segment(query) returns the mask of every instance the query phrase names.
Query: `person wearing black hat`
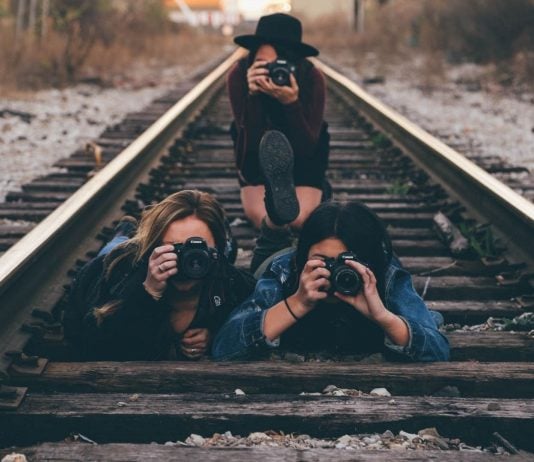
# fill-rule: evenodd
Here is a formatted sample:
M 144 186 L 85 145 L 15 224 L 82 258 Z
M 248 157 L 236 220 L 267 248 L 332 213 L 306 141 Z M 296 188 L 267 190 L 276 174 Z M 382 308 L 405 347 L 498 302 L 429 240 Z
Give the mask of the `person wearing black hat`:
M 254 34 L 238 36 L 234 38 L 235 43 L 249 50 L 249 54 L 234 65 L 228 76 L 228 90 L 234 118 L 231 128 L 243 206 L 248 219 L 265 234 L 274 233 L 290 226 L 299 229 L 307 217 L 322 201 L 329 150 L 329 136 L 326 123 L 323 118 L 325 102 L 325 80 L 321 72 L 306 58 L 319 55 L 318 50 L 302 41 L 302 26 L 299 20 L 289 15 L 278 13 L 261 17 Z M 289 71 L 285 79 L 278 80 L 269 66 L 280 65 Z M 278 243 L 277 247 L 284 248 L 288 243 Z

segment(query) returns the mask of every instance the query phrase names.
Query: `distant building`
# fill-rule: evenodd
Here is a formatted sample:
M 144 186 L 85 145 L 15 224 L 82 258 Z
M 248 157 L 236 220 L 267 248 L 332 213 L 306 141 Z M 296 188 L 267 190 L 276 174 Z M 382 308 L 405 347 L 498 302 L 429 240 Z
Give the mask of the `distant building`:
M 219 28 L 226 24 L 237 24 L 240 19 L 239 15 L 236 9 L 232 7 L 232 2 L 225 0 L 163 0 L 165 6 L 169 11 L 169 16 L 172 21 L 180 23 L 188 23 L 193 26 L 210 26 L 215 28 Z

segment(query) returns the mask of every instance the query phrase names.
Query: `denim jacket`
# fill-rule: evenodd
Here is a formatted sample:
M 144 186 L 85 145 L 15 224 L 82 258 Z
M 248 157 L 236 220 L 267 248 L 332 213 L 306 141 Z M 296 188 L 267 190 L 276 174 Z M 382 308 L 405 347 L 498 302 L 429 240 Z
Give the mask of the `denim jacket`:
M 263 350 L 279 347 L 279 339 L 270 342 L 263 333 L 263 324 L 266 312 L 284 298 L 284 286 L 290 279 L 294 270 L 291 264 L 294 250 L 275 257 L 269 268 L 258 281 L 252 295 L 234 309 L 219 331 L 213 343 L 212 350 L 213 357 L 220 360 L 243 359 Z M 384 345 L 386 352 L 390 351 L 407 359 L 415 361 L 444 361 L 449 359 L 449 346 L 447 338 L 437 329 L 444 321 L 440 313 L 428 310 L 424 302 L 414 289 L 410 275 L 401 265 L 397 258 L 393 257 L 386 273 L 385 282 L 385 305 L 387 309 L 401 317 L 407 324 L 410 336 L 409 344 L 405 346 L 394 345 L 385 335 Z

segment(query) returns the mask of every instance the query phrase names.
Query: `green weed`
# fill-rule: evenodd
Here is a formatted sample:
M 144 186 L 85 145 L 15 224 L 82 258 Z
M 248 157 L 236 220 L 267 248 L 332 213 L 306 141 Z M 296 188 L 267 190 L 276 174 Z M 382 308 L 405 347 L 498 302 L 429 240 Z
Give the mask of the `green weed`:
M 401 180 L 396 180 L 387 190 L 388 194 L 404 196 L 409 193 L 410 190 L 412 185 L 410 182 L 404 182 Z
M 468 240 L 471 249 L 481 258 L 496 257 L 497 255 L 497 251 L 494 238 L 490 227 L 486 227 L 481 230 L 472 225 L 468 225 L 467 223 L 459 223 L 458 227 L 460 231 Z
M 384 149 L 385 148 L 390 147 L 392 143 L 391 142 L 385 135 L 381 133 L 376 133 L 372 138 L 372 143 L 378 148 Z

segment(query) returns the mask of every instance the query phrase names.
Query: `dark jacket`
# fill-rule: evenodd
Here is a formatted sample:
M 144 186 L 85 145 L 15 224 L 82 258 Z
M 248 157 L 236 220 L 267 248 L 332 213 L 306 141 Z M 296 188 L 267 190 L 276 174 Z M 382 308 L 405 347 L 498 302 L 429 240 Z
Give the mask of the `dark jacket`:
M 179 347 L 181 336 L 173 331 L 169 319 L 170 309 L 164 298 L 156 302 L 145 290 L 142 284 L 146 277 L 148 265 L 148 257 L 133 266 L 131 259 L 125 258 L 116 265 L 108 278 L 105 270 L 111 260 L 124 250 L 119 248 L 111 254 L 95 258 L 83 267 L 75 279 L 64 315 L 65 336 L 76 349 L 80 357 L 87 360 L 163 360 L 181 357 Z M 255 280 L 251 275 L 222 260 L 208 287 L 203 288 L 197 311 L 189 328 L 208 328 L 214 336 L 232 310 L 242 302 L 254 290 Z M 118 310 L 102 319 L 100 324 L 94 314 L 94 309 L 114 300 L 122 300 L 122 305 Z
M 440 313 L 428 310 L 424 302 L 414 289 L 410 275 L 401 265 L 397 258 L 393 258 L 386 272 L 385 305 L 389 310 L 402 318 L 407 324 L 410 334 L 409 344 L 405 346 L 394 345 L 385 335 L 383 331 L 361 315 L 354 308 L 341 304 L 330 306 L 320 303 L 314 310 L 283 334 L 280 339 L 270 341 L 263 335 L 263 321 L 267 310 L 281 301 L 292 292 L 288 290 L 289 281 L 294 280 L 293 250 L 289 251 L 276 257 L 257 283 L 254 292 L 248 299 L 235 309 L 219 332 L 213 343 L 212 352 L 215 359 L 228 360 L 252 357 L 271 348 L 282 347 L 306 352 L 324 349 L 333 352 L 353 353 L 382 352 L 400 359 L 407 359 L 415 361 L 444 361 L 449 359 L 449 346 L 447 338 L 437 329 L 444 321 Z

